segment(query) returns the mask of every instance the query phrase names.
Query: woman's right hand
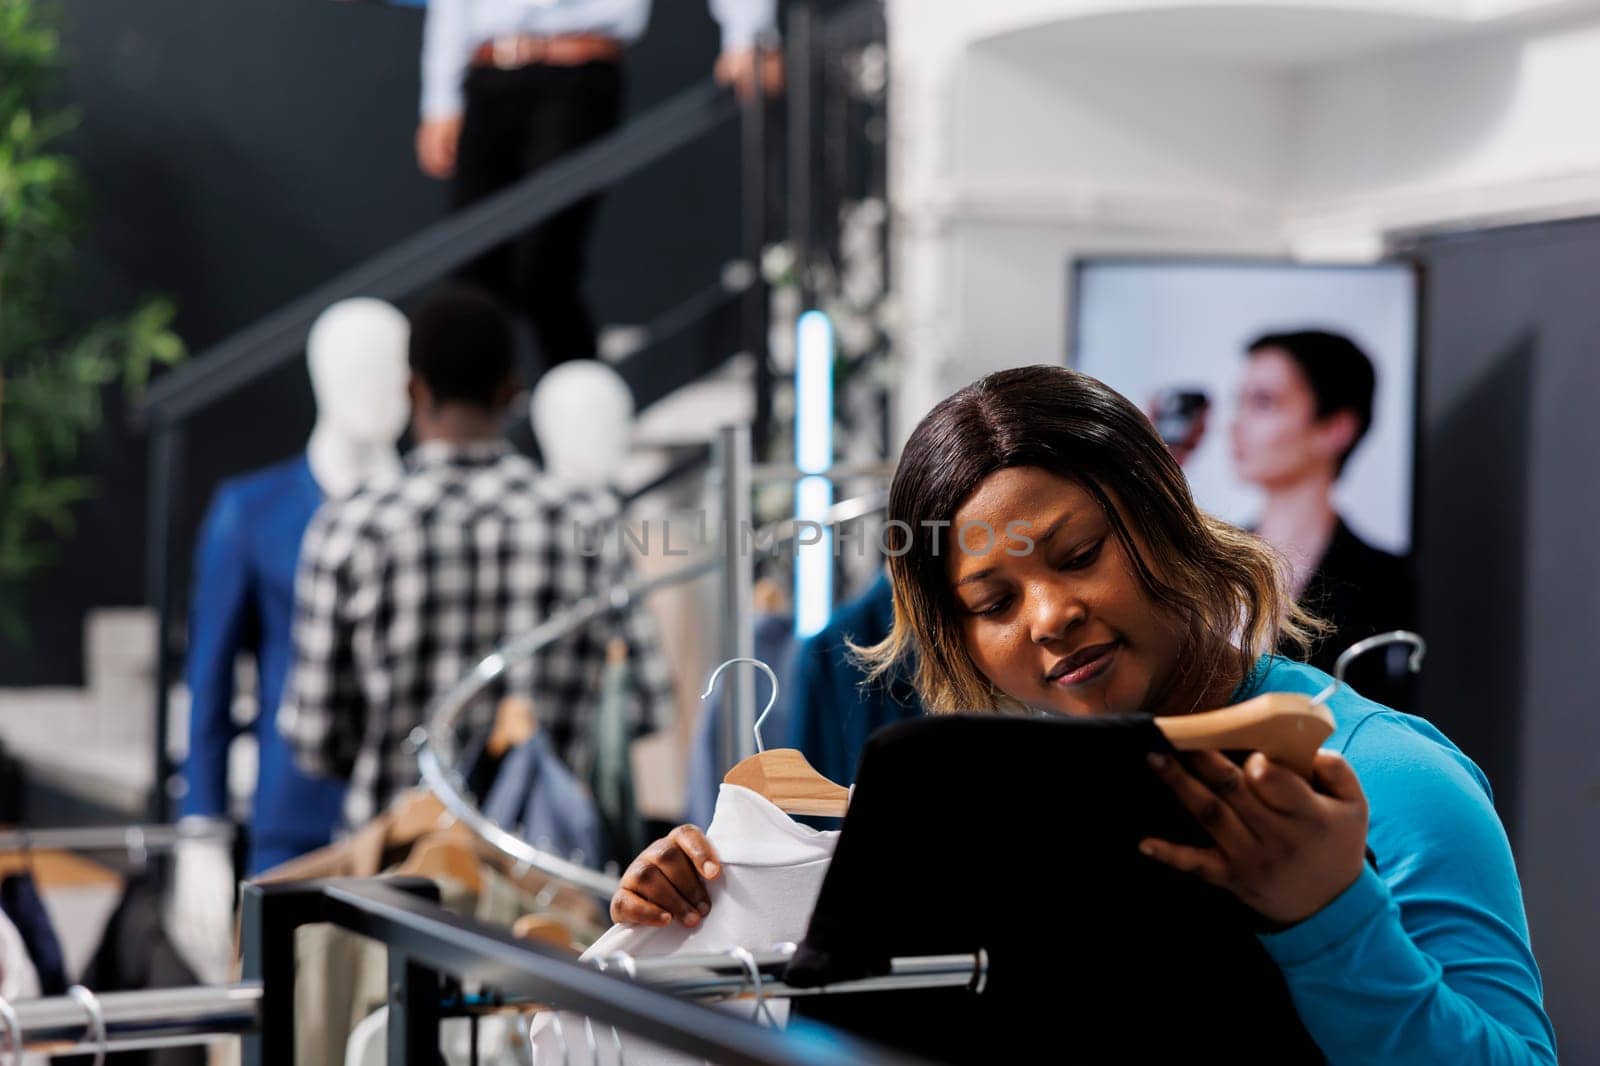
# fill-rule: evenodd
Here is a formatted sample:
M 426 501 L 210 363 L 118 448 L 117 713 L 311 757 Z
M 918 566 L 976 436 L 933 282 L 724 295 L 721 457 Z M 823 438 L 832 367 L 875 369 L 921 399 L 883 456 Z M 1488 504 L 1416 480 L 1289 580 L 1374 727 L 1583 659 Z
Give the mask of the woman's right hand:
M 613 922 L 637 925 L 668 926 L 675 918 L 688 928 L 696 928 L 711 908 L 705 882 L 718 878 L 722 869 L 714 849 L 699 829 L 691 825 L 682 825 L 646 848 L 627 869 L 611 902 L 610 912 Z

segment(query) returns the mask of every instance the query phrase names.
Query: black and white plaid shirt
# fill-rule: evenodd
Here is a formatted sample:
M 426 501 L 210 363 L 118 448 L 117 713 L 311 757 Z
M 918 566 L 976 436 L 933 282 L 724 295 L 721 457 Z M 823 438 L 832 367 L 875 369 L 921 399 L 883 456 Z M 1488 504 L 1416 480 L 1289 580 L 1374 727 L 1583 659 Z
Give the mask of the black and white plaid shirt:
M 552 613 L 632 575 L 618 536 L 588 533 L 616 515 L 615 495 L 559 491 L 527 460 L 499 441 L 463 445 L 429 441 L 408 455 L 403 477 L 323 506 L 304 536 L 296 582 L 295 665 L 277 721 L 302 770 L 351 781 L 345 815 L 352 826 L 368 821 L 399 791 L 414 785 L 420 772 L 405 742 L 437 697 L 502 640 L 530 629 Z M 635 609 L 574 634 L 521 662 L 516 662 L 464 717 L 484 724 L 501 695 L 514 694 L 532 698 L 542 725 L 569 763 L 584 756 L 608 641 L 620 635 L 629 645 L 635 733 L 648 732 L 671 713 L 671 678 L 649 613 Z

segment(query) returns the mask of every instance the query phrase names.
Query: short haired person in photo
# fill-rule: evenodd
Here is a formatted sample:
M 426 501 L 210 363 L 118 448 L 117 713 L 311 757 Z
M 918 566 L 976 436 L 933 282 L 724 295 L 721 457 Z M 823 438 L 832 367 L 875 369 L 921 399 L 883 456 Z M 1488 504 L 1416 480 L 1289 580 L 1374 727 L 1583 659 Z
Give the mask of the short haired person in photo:
M 415 445 L 398 477 L 322 507 L 305 536 L 296 580 L 295 663 L 278 724 L 305 772 L 349 781 L 344 817 L 351 826 L 366 822 L 419 778 L 416 758 L 405 742 L 438 696 L 506 638 L 525 632 L 563 606 L 632 576 L 615 537 L 577 537 L 574 530 L 592 530 L 615 517 L 611 498 L 559 486 L 509 447 L 501 433 L 507 406 L 517 391 L 511 323 L 491 296 L 464 285 L 448 285 L 428 296 L 412 315 L 409 352 Z M 530 698 L 556 752 L 571 763 L 575 748 L 589 741 L 582 717 L 598 697 L 608 642 L 620 636 L 633 669 L 629 712 L 635 736 L 670 712 L 671 680 L 649 614 L 635 611 L 570 637 L 508 667 L 504 677 L 471 712 L 475 726 L 486 726 L 491 709 L 506 695 Z
M 651 0 L 429 0 L 423 36 L 421 120 L 415 138 L 420 169 L 433 178 L 450 179 L 457 209 L 484 199 L 616 128 L 622 115 L 624 49 L 643 34 L 650 20 Z M 472 263 L 464 275 L 531 319 L 545 366 L 596 354 L 596 327 L 582 295 L 585 246 L 600 199 L 591 195 Z M 743 96 L 777 90 L 783 77 L 779 54 L 758 51 L 758 41 L 775 36 L 776 0 L 708 0 L 722 32 L 722 50 L 713 71 L 720 82 L 733 85 Z
M 916 531 L 889 560 L 896 619 L 890 638 L 862 652 L 879 672 L 912 663 L 920 698 L 932 712 L 1038 713 L 1070 716 L 1177 715 L 1223 707 L 1266 692 L 1318 693 L 1331 679 L 1316 667 L 1274 654 L 1284 644 L 1304 647 L 1322 624 L 1293 601 L 1290 573 L 1265 540 L 1200 512 L 1177 462 L 1140 409 L 1096 379 L 1064 367 L 1035 366 L 995 373 L 943 401 L 911 433 L 893 478 L 887 518 Z M 1281 970 L 1300 1020 L 1330 1063 L 1554 1063 L 1555 1052 L 1512 853 L 1480 770 L 1434 726 L 1340 688 L 1327 701 L 1337 728 L 1317 755 L 1311 781 L 1255 752 L 1241 766 L 1214 752 L 1151 758 L 1150 767 L 1212 838 L 1205 848 L 1146 838 L 1136 846 L 1151 860 L 1233 894 L 1266 919 L 1261 944 Z M 685 825 L 646 850 L 626 873 L 611 906 L 616 921 L 697 926 L 710 902 L 705 881 L 721 875 L 716 853 L 700 831 Z M 1026 856 L 985 854 L 982 839 L 967 839 L 931 856 L 903 891 L 946 893 L 960 907 L 960 886 L 992 863 L 1026 863 Z M 1062 811 L 1060 820 L 1039 819 L 1048 846 L 1072 848 L 1074 820 L 1093 811 Z M 978 521 L 1004 534 L 975 555 L 955 531 Z M 1048 884 L 1020 920 L 1053 922 Z M 1160 986 L 1160 959 L 1152 959 L 1152 996 Z M 928 796 L 929 818 L 951 800 Z
M 1317 330 L 1265 334 L 1250 344 L 1231 433 L 1232 458 L 1238 477 L 1264 491 L 1264 507 L 1254 530 L 1284 556 L 1290 568 L 1289 593 L 1330 625 L 1331 631 L 1314 645 L 1308 661 L 1328 671 L 1344 648 L 1375 633 L 1410 627 L 1414 616 L 1412 579 L 1406 561 L 1362 541 L 1337 512 L 1333 497 L 1336 483 L 1371 427 L 1377 382 L 1373 362 L 1351 339 L 1339 333 Z M 1404 681 L 1387 675 L 1380 655 L 1352 666 L 1351 681 L 1367 695 L 1399 701 L 1409 688 Z

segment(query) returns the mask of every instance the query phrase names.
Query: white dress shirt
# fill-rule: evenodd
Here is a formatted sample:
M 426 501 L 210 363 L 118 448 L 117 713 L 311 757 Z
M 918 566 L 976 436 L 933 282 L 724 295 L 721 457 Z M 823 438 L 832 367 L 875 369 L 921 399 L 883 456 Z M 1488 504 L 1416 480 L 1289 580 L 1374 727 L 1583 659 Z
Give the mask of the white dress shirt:
M 677 922 L 667 927 L 615 925 L 603 935 L 581 956 L 587 961 L 621 952 L 640 958 L 677 954 L 720 952 L 734 946 L 759 951 L 778 943 L 802 940 L 839 835 L 838 831 L 819 831 L 800 824 L 759 794 L 736 785 L 722 784 L 708 836 L 722 863 L 722 874 L 707 886 L 712 906 L 702 925 L 690 930 Z M 700 1066 L 702 1061 L 621 1034 L 627 1066 Z M 548 1012 L 535 1021 L 532 1036 L 534 1066 L 548 1066 L 564 1061 Z M 562 1028 L 573 1061 L 593 1062 L 581 1017 L 561 1012 Z M 600 1065 L 617 1066 L 616 1046 L 609 1027 L 594 1026 Z M 773 1000 L 766 1003 L 778 1025 L 787 1021 L 787 1000 Z M 745 998 L 728 1006 L 746 1015 L 753 1010 L 753 1001 Z
M 472 53 L 483 43 L 497 37 L 516 34 L 551 35 L 590 33 L 612 37 L 626 45 L 641 36 L 649 21 L 651 0 L 428 0 L 423 39 L 421 113 L 427 119 L 458 116 L 463 108 L 461 87 Z M 721 27 L 723 51 L 750 48 L 761 34 L 776 31 L 776 0 L 706 0 Z

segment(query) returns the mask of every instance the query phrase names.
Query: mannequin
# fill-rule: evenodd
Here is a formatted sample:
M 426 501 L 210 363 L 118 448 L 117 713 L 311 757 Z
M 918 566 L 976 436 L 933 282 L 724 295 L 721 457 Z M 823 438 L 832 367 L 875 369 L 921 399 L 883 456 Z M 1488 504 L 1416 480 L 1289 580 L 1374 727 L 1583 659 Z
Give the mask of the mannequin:
M 630 387 L 614 369 L 596 360 L 580 360 L 563 363 L 545 373 L 533 391 L 530 403 L 531 424 L 543 457 L 547 475 L 573 488 L 616 487 L 618 476 L 627 459 L 633 430 L 634 402 Z
M 395 447 L 408 422 L 408 321 L 400 311 L 383 301 L 361 298 L 333 304 L 316 320 L 307 338 L 307 358 L 318 415 L 304 455 L 230 480 L 217 489 L 200 534 L 195 568 L 187 676 L 192 702 L 181 828 L 228 817 L 228 749 L 237 733 L 231 714 L 235 661 L 242 650 L 256 656 L 259 711 L 253 727 L 260 753 L 248 866 L 251 875 L 327 843 L 341 820 L 342 785 L 300 775 L 275 726 L 277 706 L 290 665 L 295 573 L 300 542 L 312 517 L 325 499 L 343 496 L 365 483 L 398 475 L 401 466 Z M 184 919 L 169 922 L 174 942 L 203 979 L 211 980 L 230 955 L 233 870 L 228 848 L 212 839 L 190 839 L 177 848 L 173 911 Z

